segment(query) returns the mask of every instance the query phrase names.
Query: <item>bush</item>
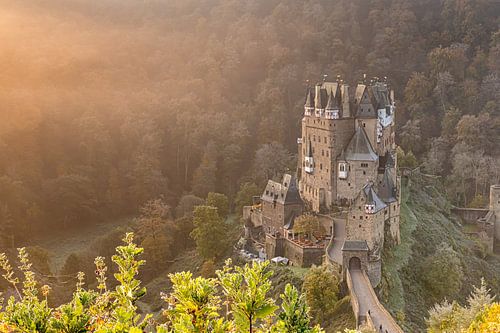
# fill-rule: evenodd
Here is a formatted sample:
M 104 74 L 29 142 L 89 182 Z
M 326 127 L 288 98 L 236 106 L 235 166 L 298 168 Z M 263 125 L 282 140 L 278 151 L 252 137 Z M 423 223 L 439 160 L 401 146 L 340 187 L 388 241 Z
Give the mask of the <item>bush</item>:
M 193 278 L 191 272 L 182 272 L 169 275 L 173 285 L 173 292 L 163 297 L 168 306 L 164 312 L 167 319 L 165 323 L 159 324 L 152 320 L 152 314 L 138 315 L 137 301 L 145 295 L 146 291 L 137 278 L 140 267 L 146 263 L 138 258 L 144 251 L 133 242 L 133 233 L 128 233 L 123 240 L 124 244 L 116 248 L 116 253 L 111 259 L 117 267 L 117 273 L 113 275 L 117 281 L 117 288 L 109 289 L 107 279 L 107 267 L 102 257 L 95 258 L 97 286 L 97 290 L 85 289 L 84 274 L 79 272 L 75 291 L 71 301 L 56 308 L 51 308 L 46 301 L 51 289 L 47 286 L 39 287 L 24 248 L 19 250 L 20 270 L 23 276 L 22 281 L 16 276 L 5 254 L 0 254 L 0 267 L 3 271 L 3 276 L 17 293 L 10 297 L 5 308 L 0 308 L 0 332 L 59 333 L 84 333 L 88 332 L 111 333 L 141 333 L 146 331 L 159 333 L 192 332 L 221 333 L 231 331 L 287 333 L 293 332 L 312 333 L 321 333 L 320 327 L 311 327 L 307 307 L 304 299 L 293 286 L 288 285 L 281 296 L 283 305 L 280 316 L 276 316 L 277 305 L 268 295 L 272 287 L 269 277 L 272 273 L 268 268 L 269 262 L 248 264 L 243 267 L 233 267 L 229 260 L 223 269 L 217 272 L 217 278 Z M 232 309 L 231 313 L 223 317 L 223 310 L 226 305 Z M 222 295 L 226 301 L 223 306 Z

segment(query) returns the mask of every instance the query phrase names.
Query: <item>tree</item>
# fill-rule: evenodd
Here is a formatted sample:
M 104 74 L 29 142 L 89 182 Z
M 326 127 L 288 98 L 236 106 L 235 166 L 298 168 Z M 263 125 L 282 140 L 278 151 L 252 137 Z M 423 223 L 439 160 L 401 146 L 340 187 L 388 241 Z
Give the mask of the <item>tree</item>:
M 293 229 L 294 233 L 297 233 L 303 235 L 307 235 L 307 239 L 311 239 L 313 235 L 324 234 L 324 231 L 320 222 L 319 218 L 309 213 L 307 213 L 300 216 L 295 219 Z
M 218 213 L 220 217 L 224 219 L 228 217 L 229 211 L 229 202 L 227 196 L 223 194 L 219 193 L 210 192 L 207 196 L 206 202 L 205 202 L 207 206 L 211 206 L 217 208 Z
M 454 297 L 459 290 L 462 284 L 463 271 L 461 262 L 456 252 L 450 246 L 445 243 L 441 243 L 438 247 L 433 255 L 426 258 L 423 264 L 423 280 L 425 285 L 436 300 L 439 300 L 445 297 Z M 446 276 L 446 280 L 442 278 Z
M 220 257 L 225 251 L 227 247 L 227 228 L 223 220 L 218 216 L 217 208 L 209 206 L 197 206 L 194 211 L 193 218 L 193 222 L 195 227 L 191 234 L 196 243 L 198 252 L 204 259 L 212 259 Z
M 246 183 L 241 184 L 240 188 L 236 196 L 235 201 L 235 207 L 236 213 L 241 214 L 244 206 L 252 205 L 254 196 L 259 196 L 262 194 L 262 190 L 254 183 L 244 182 Z
M 304 279 L 302 290 L 305 296 L 306 302 L 310 309 L 310 312 L 315 322 L 319 323 L 324 321 L 324 319 L 328 318 L 332 312 L 335 304 L 338 300 L 339 288 L 339 277 L 332 272 L 327 266 L 314 266 L 308 272 Z
M 260 321 L 274 314 L 277 309 L 272 299 L 267 296 L 271 288 L 270 276 L 273 272 L 267 269 L 269 262 L 260 263 L 254 261 L 252 265 L 246 264 L 242 267 L 229 267 L 232 261 L 228 260 L 225 267 L 221 270 L 217 271 L 217 275 L 220 281 L 221 286 L 229 302 L 236 327 L 238 332 L 247 332 L 252 333 Z
M 157 199 L 149 201 L 141 207 L 141 216 L 135 220 L 137 227 L 137 233 L 141 241 L 141 246 L 148 251 L 146 257 L 147 263 L 147 267 L 154 272 L 164 268 L 173 254 L 172 247 L 174 244 L 174 238 L 176 230 L 175 224 L 169 219 L 170 211 L 170 207 L 160 199 Z
M 192 188 L 194 194 L 200 197 L 206 197 L 209 192 L 215 191 L 216 187 L 217 160 L 218 156 L 217 150 L 216 146 L 214 142 L 209 142 L 206 147 L 201 163 L 198 167 L 193 173 Z
M 490 320 L 483 321 L 483 315 L 493 306 L 498 305 L 498 303 L 493 303 L 495 297 L 490 294 L 490 291 L 482 278 L 480 287 L 474 286 L 473 290 L 467 301 L 467 306 L 462 306 L 455 301 L 450 303 L 446 300 L 441 303 L 434 305 L 429 311 L 429 317 L 426 321 L 428 326 L 428 333 L 434 333 L 457 332 L 468 332 L 473 333 L 478 332 L 490 332 L 478 329 L 487 328 L 490 323 Z M 483 322 L 487 322 L 486 326 L 482 326 Z M 496 322 L 498 325 L 498 316 Z
M 182 218 L 186 216 L 190 218 L 192 217 L 194 208 L 196 206 L 202 205 L 205 201 L 201 198 L 191 194 L 188 194 L 181 197 L 177 206 L 175 209 L 175 217 L 178 218 Z
M 281 177 L 286 170 L 294 168 L 294 160 L 292 156 L 283 145 L 277 142 L 271 142 L 273 143 L 263 145 L 256 151 L 253 166 L 253 175 L 254 179 L 258 179 L 258 183 L 262 183 L 270 179 L 276 179 Z
M 318 333 L 322 332 L 319 325 L 313 328 L 310 325 L 310 320 L 309 311 L 305 301 L 304 295 L 300 295 L 298 291 L 293 285 L 286 284 L 284 294 L 281 295 L 282 301 L 282 306 L 281 304 L 282 311 L 279 315 L 276 332 L 285 333 Z

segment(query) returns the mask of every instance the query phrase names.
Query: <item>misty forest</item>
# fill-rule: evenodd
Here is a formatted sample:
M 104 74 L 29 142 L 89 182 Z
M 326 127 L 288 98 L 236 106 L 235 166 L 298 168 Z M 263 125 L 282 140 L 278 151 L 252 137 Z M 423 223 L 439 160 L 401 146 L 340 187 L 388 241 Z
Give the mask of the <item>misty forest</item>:
M 0 272 L 0 332 L 283 332 L 500 332 L 500 204 L 492 201 L 500 179 L 500 3 L 494 0 L 28 0 L 0 2 Z M 284 265 L 259 260 L 247 243 L 263 244 L 269 236 L 248 236 L 248 222 L 243 216 L 244 206 L 257 207 L 256 198 L 262 195 L 269 180 L 280 183 L 284 174 L 295 174 L 303 161 L 297 147 L 302 128 L 307 93 L 319 82 L 377 83 L 394 91 L 394 127 L 400 197 L 399 241 L 386 241 L 380 251 L 380 277 L 373 293 L 381 310 L 362 311 L 364 301 L 355 283 L 357 277 L 334 264 Z M 292 236 L 307 245 L 325 239 L 317 235 L 321 217 L 343 217 L 341 208 L 309 212 L 296 218 Z

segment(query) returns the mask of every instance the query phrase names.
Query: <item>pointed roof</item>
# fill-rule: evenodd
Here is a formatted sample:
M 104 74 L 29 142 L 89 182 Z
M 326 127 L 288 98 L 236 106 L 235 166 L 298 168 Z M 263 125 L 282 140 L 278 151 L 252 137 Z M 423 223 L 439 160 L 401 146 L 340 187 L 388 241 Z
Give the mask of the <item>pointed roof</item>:
M 349 143 L 345 151 L 345 159 L 348 160 L 371 161 L 375 161 L 378 159 L 378 155 L 374 151 L 371 145 L 364 129 L 362 126 L 358 126 L 355 133 Z
M 396 196 L 396 189 L 395 185 L 393 181 L 391 169 L 390 168 L 386 168 L 381 182 L 378 187 L 378 193 L 380 197 L 384 202 L 389 203 L 397 201 Z
M 308 87 L 306 94 L 305 107 L 310 107 L 314 108 L 314 98 L 313 93 L 311 87 Z
M 297 186 L 296 177 L 289 174 L 285 174 L 281 183 L 269 179 L 264 192 L 262 195 L 262 200 L 269 202 L 276 202 L 282 204 L 295 204 L 297 203 L 302 204 L 302 201 L 300 197 L 298 188 Z
M 326 107 L 327 110 L 331 110 L 338 109 L 338 101 L 334 94 L 333 90 L 329 93 L 328 97 L 328 101 Z
M 285 203 L 297 203 L 302 202 L 299 192 L 297 184 L 296 176 L 295 175 L 285 174 L 283 178 L 282 184 L 286 187 L 287 187 L 287 191 L 285 197 Z
M 363 188 L 361 192 L 365 197 L 366 199 L 366 204 L 370 204 L 375 206 L 374 212 L 376 213 L 377 212 L 387 207 L 387 205 L 382 201 L 373 188 L 373 186 L 371 183 L 367 183 Z

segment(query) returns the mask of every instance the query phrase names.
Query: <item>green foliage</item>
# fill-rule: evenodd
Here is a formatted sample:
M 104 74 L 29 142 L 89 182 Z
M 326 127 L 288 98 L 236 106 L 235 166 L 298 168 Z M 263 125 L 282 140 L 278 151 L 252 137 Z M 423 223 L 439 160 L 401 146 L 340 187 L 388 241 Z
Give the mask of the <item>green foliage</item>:
M 308 310 L 304 296 L 299 294 L 298 290 L 294 287 L 288 284 L 285 288 L 284 294 L 281 297 L 283 302 L 281 306 L 283 311 L 279 315 L 276 332 L 285 333 L 318 333 L 323 331 L 317 326 L 311 329 Z
M 410 151 L 406 153 L 400 148 L 397 149 L 397 154 L 398 166 L 402 168 L 409 168 L 411 169 L 416 167 L 417 165 L 417 160 L 415 156 L 412 151 Z
M 428 328 L 427 329 L 428 333 L 463 332 L 488 332 L 485 330 L 476 330 L 480 325 L 478 319 L 491 305 L 498 304 L 493 302 L 495 297 L 491 296 L 490 292 L 487 288 L 483 279 L 479 288 L 475 287 L 467 301 L 467 306 L 462 306 L 455 301 L 451 303 L 447 301 L 437 304 L 429 311 L 429 317 L 427 321 Z M 500 324 L 499 317 L 496 317 L 497 324 Z
M 274 314 L 277 308 L 274 304 L 273 300 L 266 296 L 272 287 L 269 278 L 273 273 L 267 269 L 269 262 L 262 263 L 254 262 L 251 266 L 247 264 L 242 267 L 229 267 L 232 261 L 228 260 L 223 270 L 217 271 L 217 275 L 219 279 L 225 295 L 232 310 L 232 315 L 239 332 L 256 332 L 257 324 Z
M 303 298 L 294 287 L 287 285 L 284 293 L 281 297 L 283 301 L 282 312 L 279 317 L 275 317 L 276 306 L 268 294 L 272 287 L 270 277 L 272 273 L 268 268 L 269 262 L 248 264 L 242 267 L 232 267 L 229 259 L 224 268 L 217 272 L 217 278 L 193 277 L 191 272 L 181 272 L 169 275 L 172 285 L 172 292 L 162 297 L 168 306 L 164 311 L 167 320 L 162 324 L 155 324 L 152 320 L 152 314 L 139 314 L 136 303 L 146 292 L 137 278 L 140 268 L 145 262 L 138 258 L 144 250 L 133 243 L 133 233 L 127 233 L 123 240 L 124 244 L 116 248 L 117 253 L 111 258 L 118 268 L 114 276 L 118 283 L 114 291 L 107 288 L 107 268 L 103 257 L 95 258 L 97 285 L 97 291 L 84 289 L 84 273 L 79 273 L 76 288 L 71 301 L 54 309 L 48 306 L 46 299 L 51 287 L 45 286 L 40 287 L 41 294 L 45 299 L 39 300 L 37 284 L 25 249 L 19 249 L 19 269 L 23 275 L 22 282 L 17 278 L 5 254 L 0 254 L 0 266 L 3 271 L 3 276 L 18 293 L 10 297 L 4 310 L 0 306 L 0 332 L 51 333 L 138 333 L 147 332 L 170 333 L 216 333 L 237 332 L 316 333 L 322 332 L 319 326 L 311 327 L 309 323 L 308 309 Z M 20 291 L 16 288 L 20 282 L 24 288 Z
M 216 207 L 219 216 L 224 219 L 228 217 L 229 211 L 229 201 L 226 195 L 219 193 L 210 192 L 207 196 L 205 203 L 208 206 Z
M 307 236 L 307 238 L 312 239 L 312 235 L 316 236 L 324 234 L 323 228 L 318 217 L 308 213 L 306 213 L 296 218 L 294 222 L 293 231 L 296 233 Z
M 217 208 L 209 206 L 197 206 L 194 211 L 193 220 L 195 227 L 191 234 L 191 236 L 195 239 L 198 251 L 201 256 L 206 259 L 212 259 L 220 257 L 224 253 L 227 248 L 227 227 L 222 219 L 218 216 Z
M 338 300 L 339 286 L 339 277 L 326 266 L 316 266 L 311 268 L 305 277 L 302 288 L 302 292 L 304 293 L 307 304 L 311 310 L 311 314 L 315 321 L 319 323 L 322 322 L 329 317 L 334 309 L 335 305 Z
M 244 182 L 246 183 L 241 184 L 240 188 L 236 196 L 235 201 L 235 211 L 240 214 L 241 214 L 244 206 L 252 205 L 254 196 L 260 196 L 263 189 L 259 188 L 255 183 Z
M 423 279 L 427 288 L 428 288 L 437 301 L 445 297 L 455 297 L 460 289 L 462 282 L 463 271 L 461 262 L 457 254 L 449 245 L 442 243 L 437 249 L 434 255 L 430 256 L 425 260 L 422 268 L 424 269 Z

